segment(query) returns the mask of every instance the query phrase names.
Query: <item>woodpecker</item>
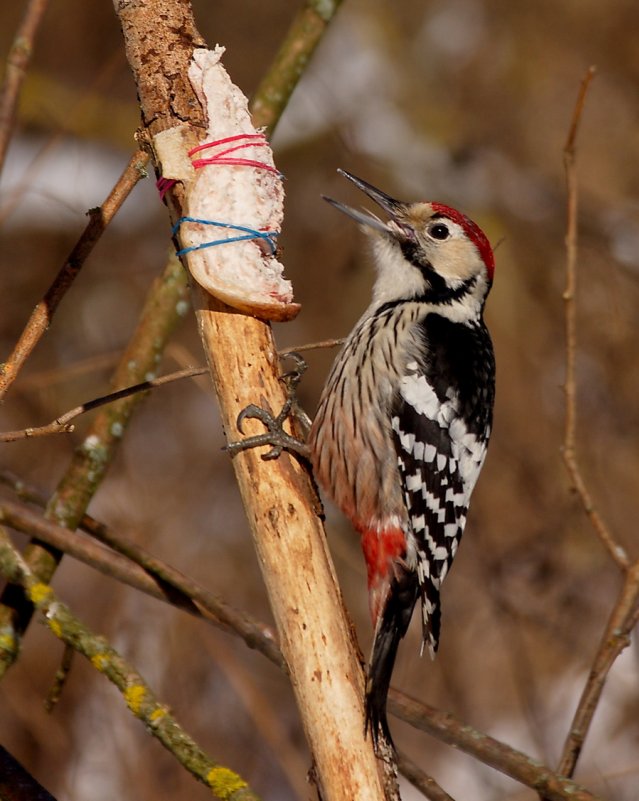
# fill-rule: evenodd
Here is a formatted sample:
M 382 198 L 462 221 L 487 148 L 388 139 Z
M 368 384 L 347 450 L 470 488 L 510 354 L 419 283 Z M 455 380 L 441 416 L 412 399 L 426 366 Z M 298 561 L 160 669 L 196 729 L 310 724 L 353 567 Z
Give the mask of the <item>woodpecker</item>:
M 348 337 L 329 374 L 309 436 L 310 457 L 315 478 L 358 531 L 367 567 L 370 611 L 375 631 L 366 689 L 366 727 L 377 745 L 380 731 L 392 743 L 386 715 L 387 696 L 399 643 L 406 633 L 417 601 L 421 602 L 423 643 L 434 657 L 440 637 L 440 587 L 452 563 L 464 529 L 470 497 L 485 458 L 492 423 L 495 366 L 491 338 L 483 320 L 484 305 L 492 283 L 495 264 L 490 242 L 480 228 L 464 214 L 439 202 L 402 203 L 344 170 L 338 171 L 385 211 L 386 220 L 325 197 L 329 203 L 355 220 L 370 237 L 377 274 L 372 301 Z

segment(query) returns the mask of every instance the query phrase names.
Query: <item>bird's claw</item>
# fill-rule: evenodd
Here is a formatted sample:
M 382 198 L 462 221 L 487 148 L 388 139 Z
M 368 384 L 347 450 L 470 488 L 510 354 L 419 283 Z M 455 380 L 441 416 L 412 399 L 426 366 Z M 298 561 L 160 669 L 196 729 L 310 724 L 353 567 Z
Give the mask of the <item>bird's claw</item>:
M 280 378 L 286 385 L 288 397 L 279 414 L 275 416 L 266 409 L 251 404 L 241 411 L 237 419 L 236 426 L 240 433 L 244 433 L 243 424 L 246 419 L 257 419 L 268 429 L 265 433 L 247 437 L 243 440 L 228 443 L 225 449 L 233 456 L 242 451 L 268 445 L 272 447 L 260 457 L 264 460 L 271 460 L 279 458 L 283 450 L 289 451 L 308 459 L 308 448 L 303 441 L 284 431 L 283 424 L 290 415 L 293 408 L 298 409 L 295 397 L 295 390 L 306 368 L 306 363 L 299 354 L 295 353 L 286 354 L 295 360 L 295 369 L 283 374 Z M 297 411 L 296 417 L 303 415 L 302 411 Z M 305 425 L 305 420 L 301 419 L 302 425 Z
M 238 430 L 241 434 L 244 434 L 243 424 L 246 419 L 257 419 L 261 421 L 269 431 L 272 431 L 274 426 L 276 425 L 276 420 L 267 410 L 257 406 L 254 404 L 250 404 L 242 410 L 237 417 L 236 426 Z M 242 443 L 234 443 L 238 444 Z
M 293 395 L 303 375 L 307 369 L 307 364 L 303 357 L 297 352 L 291 351 L 286 353 L 286 358 L 292 359 L 295 363 L 294 368 L 281 375 L 280 379 L 285 385 L 290 396 Z

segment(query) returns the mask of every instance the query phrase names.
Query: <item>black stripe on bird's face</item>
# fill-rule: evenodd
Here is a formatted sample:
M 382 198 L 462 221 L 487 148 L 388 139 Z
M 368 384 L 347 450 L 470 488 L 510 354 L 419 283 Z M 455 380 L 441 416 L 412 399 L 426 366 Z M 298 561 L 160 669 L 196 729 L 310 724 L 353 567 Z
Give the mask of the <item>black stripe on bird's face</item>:
M 471 291 L 477 281 L 477 276 L 472 276 L 454 287 L 448 284 L 445 278 L 435 270 L 430 262 L 425 256 L 418 242 L 411 240 L 402 240 L 399 244 L 402 254 L 407 262 L 421 273 L 428 285 L 423 296 L 418 299 L 435 304 L 451 303 L 460 300 Z

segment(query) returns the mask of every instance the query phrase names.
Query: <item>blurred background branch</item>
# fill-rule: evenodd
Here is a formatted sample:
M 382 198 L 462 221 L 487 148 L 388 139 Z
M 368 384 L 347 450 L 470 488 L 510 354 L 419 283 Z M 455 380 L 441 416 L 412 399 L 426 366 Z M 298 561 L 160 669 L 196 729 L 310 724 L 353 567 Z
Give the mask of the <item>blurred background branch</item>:
M 6 61 L 3 80 L 0 89 L 0 174 L 1 176 L 10 139 L 14 129 L 18 103 L 22 86 L 26 77 L 35 43 L 35 38 L 48 5 L 48 0 L 28 0 L 23 18 L 17 31 Z
M 26 326 L 8 359 L 0 367 L 0 401 L 1 401 L 36 345 L 47 330 L 51 323 L 57 307 L 79 273 L 85 261 L 121 206 L 140 179 L 146 176 L 144 169 L 149 160 L 147 154 L 141 151 L 135 151 L 126 168 L 102 205 L 88 212 L 89 222 L 53 282 L 40 302 L 36 305 Z
M 207 372 L 207 368 L 187 368 L 187 369 L 179 371 L 130 386 L 84 403 L 60 415 L 54 421 L 42 426 L 30 427 L 14 432 L 0 432 L 0 442 L 8 442 L 60 433 L 71 433 L 74 429 L 71 421 L 92 410 L 124 398 L 162 386 L 177 380 L 199 376 Z
M 613 560 L 623 570 L 630 568 L 630 561 L 624 549 L 614 538 L 609 528 L 596 508 L 584 480 L 576 454 L 577 426 L 577 394 L 576 371 L 577 347 L 577 309 L 576 298 L 578 263 L 578 188 L 576 164 L 577 139 L 589 86 L 595 75 L 595 68 L 591 66 L 582 81 L 564 151 L 567 190 L 566 275 L 566 285 L 563 295 L 565 308 L 566 346 L 566 375 L 564 388 L 566 400 L 565 431 L 563 450 L 564 462 L 575 491 L 578 495 L 597 535 Z
M 629 636 L 636 622 L 635 617 L 639 592 L 639 560 L 633 564 L 595 507 L 581 471 L 577 456 L 577 387 L 576 372 L 578 337 L 577 332 L 578 219 L 577 140 L 589 87 L 595 75 L 595 68 L 591 66 L 582 80 L 564 150 L 567 192 L 566 269 L 566 285 L 563 296 L 564 302 L 566 338 L 566 362 L 565 395 L 566 403 L 563 457 L 570 479 L 596 534 L 614 562 L 624 573 L 624 584 L 614 605 L 568 733 L 558 768 L 560 775 L 572 777 L 610 670 L 624 648 L 630 644 Z

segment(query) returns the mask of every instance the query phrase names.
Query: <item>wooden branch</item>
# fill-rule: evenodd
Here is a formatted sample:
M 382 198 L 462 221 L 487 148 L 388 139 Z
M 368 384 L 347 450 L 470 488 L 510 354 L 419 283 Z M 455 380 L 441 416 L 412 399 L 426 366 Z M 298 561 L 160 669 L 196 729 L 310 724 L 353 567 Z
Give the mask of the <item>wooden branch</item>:
M 383 783 L 370 740 L 364 739 L 363 674 L 356 652 L 352 631 L 344 612 L 317 507 L 317 501 L 307 475 L 297 462 L 286 455 L 276 462 L 264 463 L 257 452 L 246 452 L 234 458 L 234 466 L 269 595 L 281 643 L 319 779 L 322 795 L 328 801 L 385 798 Z M 198 325 L 220 403 L 226 433 L 235 439 L 235 422 L 240 411 L 251 402 L 279 407 L 286 400 L 278 376 L 278 358 L 270 327 L 264 322 L 239 314 L 195 289 Z M 122 24 L 129 63 L 135 78 L 143 116 L 150 138 L 173 124 L 184 124 L 186 117 L 173 115 L 174 88 L 168 76 L 185 75 L 195 44 L 200 42 L 185 3 L 177 3 L 175 10 L 159 0 L 150 0 L 143 5 L 117 0 L 113 2 Z M 188 106 L 188 120 L 196 127 L 204 122 L 189 86 L 181 104 Z M 183 214 L 180 184 L 171 191 L 170 205 L 174 222 Z
M 389 711 L 411 725 L 473 756 L 482 762 L 540 793 L 550 801 L 602 801 L 587 790 L 570 779 L 559 775 L 541 763 L 525 754 L 465 724 L 450 713 L 443 712 L 424 703 L 419 702 L 396 690 L 391 690 L 389 697 Z
M 89 211 L 89 221 L 73 249 L 51 285 L 42 299 L 35 307 L 20 337 L 7 361 L 0 365 L 0 401 L 14 381 L 29 356 L 46 331 L 60 302 L 79 273 L 85 261 L 123 203 L 137 183 L 145 174 L 144 169 L 148 161 L 148 155 L 142 151 L 136 151 L 130 159 L 122 174 L 101 206 Z
M 426 797 L 430 801 L 454 801 L 454 799 L 430 776 L 424 772 L 405 754 L 399 752 L 397 755 L 397 761 L 398 767 L 403 776 Z
M 637 622 L 639 595 L 639 560 L 626 571 L 624 583 L 606 626 L 576 711 L 570 726 L 558 768 L 560 774 L 570 777 L 574 774 L 575 768 L 610 670 L 621 652 L 630 645 L 630 635 Z
M 259 651 L 278 667 L 283 667 L 284 663 L 272 631 L 269 627 L 231 606 L 183 574 L 134 543 L 125 539 L 86 514 L 78 527 L 108 547 L 103 547 L 47 520 L 23 505 L 0 499 L 0 521 L 46 544 L 123 583 L 159 600 L 169 603 L 185 612 L 204 619 L 225 631 L 240 636 L 249 647 Z
M 64 413 L 51 422 L 43 426 L 26 428 L 19 430 L 0 433 L 0 442 L 10 442 L 55 434 L 72 432 L 74 427 L 71 421 L 85 413 L 100 407 L 142 392 L 151 390 L 172 382 L 201 375 L 207 372 L 207 368 L 188 368 L 156 378 L 144 381 L 86 402 Z
M 576 167 L 576 142 L 588 90 L 595 73 L 595 67 L 590 67 L 581 84 L 564 150 L 564 162 L 567 186 L 566 283 L 563 295 L 565 312 L 566 360 L 566 375 L 564 388 L 566 403 L 564 444 L 562 450 L 564 462 L 573 486 L 598 537 L 618 567 L 625 571 L 630 565 L 630 560 L 622 546 L 617 542 L 595 506 L 581 473 L 576 453 L 576 368 L 577 334 L 576 308 L 578 216 L 578 191 Z
M 32 604 L 41 612 L 48 627 L 57 637 L 87 658 L 95 668 L 109 679 L 120 691 L 129 709 L 145 726 L 180 762 L 193 775 L 210 789 L 221 801 L 259 801 L 258 797 L 238 774 L 212 761 L 178 724 L 168 708 L 160 703 L 140 674 L 113 649 L 102 636 L 98 636 L 73 615 L 65 604 L 59 601 L 51 587 L 37 579 L 20 555 L 13 547 L 6 533 L 0 527 L 0 570 L 10 581 L 21 585 Z
M 264 463 L 256 450 L 235 456 L 234 465 L 278 630 L 281 645 L 326 799 L 383 798 L 371 742 L 364 740 L 363 676 L 331 563 L 312 488 L 307 476 L 294 459 L 286 455 L 275 462 Z M 212 299 L 202 299 L 198 320 L 221 405 L 226 432 L 233 432 L 238 413 L 251 402 L 281 404 L 286 399 L 276 373 L 278 362 L 269 326 L 250 318 L 220 310 Z
M 625 574 L 624 584 L 609 618 L 565 742 L 558 770 L 563 776 L 572 776 L 602 693 L 606 678 L 617 657 L 629 643 L 629 636 L 633 627 L 639 590 L 639 561 L 632 564 L 625 550 L 615 538 L 596 508 L 582 475 L 576 453 L 576 357 L 577 347 L 576 294 L 578 263 L 577 253 L 578 233 L 578 188 L 576 167 L 577 139 L 587 93 L 596 70 L 590 66 L 581 84 L 564 150 L 564 161 L 567 189 L 566 274 L 566 284 L 563 297 L 565 303 L 566 369 L 565 391 L 566 405 L 563 459 L 571 481 L 596 534 L 615 563 Z
M 0 175 L 4 165 L 9 143 L 15 124 L 19 96 L 22 85 L 26 76 L 34 46 L 35 38 L 47 8 L 49 0 L 30 0 L 11 47 L 7 60 L 3 82 L 0 91 Z

